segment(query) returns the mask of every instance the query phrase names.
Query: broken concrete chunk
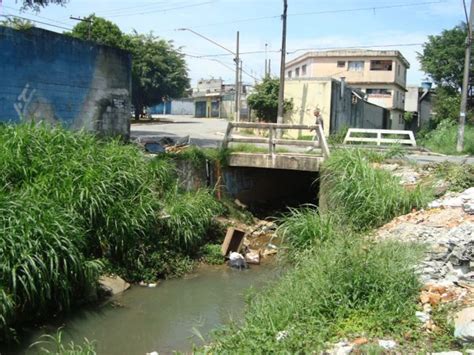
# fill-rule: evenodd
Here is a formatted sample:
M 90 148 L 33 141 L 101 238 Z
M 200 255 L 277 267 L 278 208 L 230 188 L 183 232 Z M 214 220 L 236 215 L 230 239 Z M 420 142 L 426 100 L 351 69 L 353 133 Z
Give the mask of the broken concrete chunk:
M 378 340 L 378 345 L 383 348 L 387 350 L 390 350 L 395 348 L 397 344 L 396 343 L 395 341 L 391 340 Z
M 470 307 L 464 309 L 456 314 L 454 322 L 455 324 L 455 330 L 454 334 L 457 339 L 464 343 L 474 343 L 474 307 Z
M 248 251 L 250 252 L 246 253 L 245 258 L 246 262 L 250 264 L 260 264 L 260 252 L 255 250 L 250 250 Z

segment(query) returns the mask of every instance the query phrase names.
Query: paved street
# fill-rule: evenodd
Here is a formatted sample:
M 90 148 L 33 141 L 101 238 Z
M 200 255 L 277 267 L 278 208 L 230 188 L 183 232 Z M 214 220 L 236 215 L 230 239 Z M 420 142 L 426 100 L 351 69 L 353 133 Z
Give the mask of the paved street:
M 227 121 L 223 119 L 195 118 L 188 116 L 162 116 L 158 119 L 162 121 L 155 123 L 148 123 L 132 124 L 131 129 L 131 134 L 133 138 L 144 136 L 169 137 L 174 139 L 184 137 L 189 135 L 191 139 L 191 144 L 197 145 L 203 147 L 217 147 L 224 137 L 224 133 L 227 127 Z
M 131 131 L 132 137 L 147 136 L 181 138 L 189 135 L 191 139 L 191 143 L 203 147 L 217 147 L 222 140 L 227 126 L 227 120 L 223 119 L 195 118 L 188 116 L 173 116 L 167 115 L 156 119 L 161 122 L 149 123 L 132 124 Z M 448 161 L 458 163 L 465 163 L 474 164 L 474 157 L 456 156 L 447 156 L 411 154 L 406 157 L 420 164 L 437 163 Z

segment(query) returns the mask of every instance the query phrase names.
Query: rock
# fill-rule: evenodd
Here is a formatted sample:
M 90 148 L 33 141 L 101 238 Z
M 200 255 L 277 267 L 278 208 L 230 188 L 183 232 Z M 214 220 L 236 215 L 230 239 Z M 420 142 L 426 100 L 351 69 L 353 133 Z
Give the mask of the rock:
M 464 212 L 465 212 L 471 215 L 474 215 L 474 203 L 472 202 L 468 203 L 464 203 L 462 207 L 463 207 Z
M 352 344 L 356 346 L 360 346 L 368 343 L 368 339 L 364 337 L 359 337 L 361 338 L 357 338 L 352 341 Z
M 148 355 L 159 355 L 159 353 L 155 351 L 148 353 L 145 354 Z
M 260 255 L 259 251 L 257 251 L 249 249 L 249 251 L 245 256 L 245 261 L 250 264 L 260 264 Z
M 463 355 L 463 353 L 458 351 L 447 351 L 445 352 L 441 352 L 431 353 L 431 355 Z
M 285 330 L 286 331 L 279 331 L 276 336 L 276 340 L 279 341 L 281 341 L 288 337 L 289 333 L 289 332 Z
M 246 262 L 244 257 L 240 254 L 235 252 L 231 252 L 229 259 L 228 265 L 233 268 L 239 269 L 240 270 L 248 268 L 247 262 Z
M 460 341 L 464 343 L 474 343 L 474 307 L 470 307 L 462 310 L 455 315 L 454 323 L 455 327 L 454 336 Z
M 378 340 L 378 345 L 386 350 L 390 350 L 395 348 L 397 344 L 396 343 L 395 341 L 391 340 Z
M 417 311 L 416 313 L 416 317 L 421 321 L 419 322 L 425 323 L 429 321 L 430 319 L 430 315 L 424 312 Z
M 346 355 L 351 353 L 354 347 L 353 345 L 345 341 L 341 341 L 341 342 L 334 344 L 333 348 L 326 352 L 326 354 L 333 355 Z
M 123 292 L 129 288 L 130 288 L 130 284 L 128 283 L 118 276 L 104 276 L 106 275 L 99 277 L 99 283 L 102 288 L 110 295 L 115 295 Z

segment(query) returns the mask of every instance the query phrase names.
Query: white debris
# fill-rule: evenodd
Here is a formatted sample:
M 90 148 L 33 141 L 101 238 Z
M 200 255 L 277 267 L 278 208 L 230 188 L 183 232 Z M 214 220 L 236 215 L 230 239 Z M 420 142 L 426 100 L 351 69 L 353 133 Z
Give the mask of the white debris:
M 386 350 L 390 350 L 395 348 L 397 344 L 396 343 L 395 341 L 391 340 L 378 340 L 378 345 Z

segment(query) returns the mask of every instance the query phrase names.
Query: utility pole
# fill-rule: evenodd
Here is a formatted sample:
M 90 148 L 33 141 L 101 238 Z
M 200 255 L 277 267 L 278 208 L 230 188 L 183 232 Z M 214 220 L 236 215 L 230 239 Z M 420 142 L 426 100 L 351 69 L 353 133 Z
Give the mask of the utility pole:
M 458 131 L 457 138 L 457 152 L 462 152 L 464 148 L 464 133 L 466 117 L 467 97 L 469 83 L 469 79 L 471 64 L 471 57 L 472 35 L 472 25 L 474 14 L 474 0 L 471 0 L 470 10 L 470 14 L 467 26 L 468 26 L 468 32 L 466 40 L 466 46 L 465 57 L 464 70 L 462 90 L 461 102 Z
M 282 19 L 283 23 L 282 36 L 281 57 L 280 72 L 280 84 L 279 91 L 278 108 L 277 123 L 283 123 L 284 99 L 285 70 L 286 56 L 286 37 L 287 15 L 287 6 L 288 8 L 287 0 L 284 0 L 284 5 Z M 281 138 L 281 130 L 277 130 L 277 136 Z
M 71 14 L 70 19 L 83 22 L 87 22 L 88 24 L 88 40 L 91 40 L 91 32 L 93 21 L 92 19 L 84 17 L 85 18 L 77 17 L 73 17 Z
M 239 52 L 239 44 L 240 40 L 239 35 L 239 31 L 237 31 L 236 40 L 236 49 L 235 58 L 236 70 L 235 91 L 235 121 L 238 122 L 240 121 L 240 94 L 239 75 L 240 77 L 239 70 L 240 61 Z
M 265 68 L 264 77 L 267 77 L 268 75 L 268 64 L 267 51 L 268 45 L 269 44 L 265 43 Z

